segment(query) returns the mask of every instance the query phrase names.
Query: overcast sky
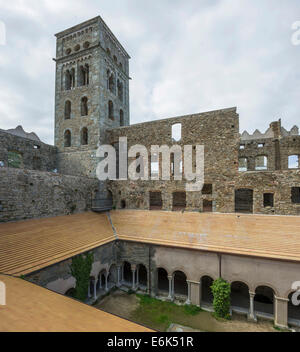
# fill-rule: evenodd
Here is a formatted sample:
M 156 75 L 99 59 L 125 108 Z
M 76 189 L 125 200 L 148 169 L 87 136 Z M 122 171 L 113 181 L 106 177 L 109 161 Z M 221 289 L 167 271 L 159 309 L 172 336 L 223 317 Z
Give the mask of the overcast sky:
M 295 124 L 300 125 L 300 46 L 292 45 L 292 24 L 300 19 L 300 0 L 136 0 L 0 0 L 0 21 L 6 26 L 6 45 L 0 45 L 0 128 L 9 129 L 21 124 L 27 132 L 35 131 L 43 141 L 53 144 L 54 106 L 54 87 L 55 65 L 52 59 L 55 55 L 55 33 L 101 14 L 101 16 L 131 56 L 130 66 L 131 124 L 146 121 L 236 106 L 240 115 L 240 131 L 247 130 L 252 133 L 257 128 L 264 132 L 271 121 L 281 118 L 284 127 L 290 129 Z

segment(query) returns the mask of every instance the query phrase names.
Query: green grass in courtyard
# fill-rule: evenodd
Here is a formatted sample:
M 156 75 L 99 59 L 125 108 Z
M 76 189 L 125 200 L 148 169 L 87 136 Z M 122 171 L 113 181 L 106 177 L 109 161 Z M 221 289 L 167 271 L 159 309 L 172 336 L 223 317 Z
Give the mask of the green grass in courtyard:
M 201 314 L 201 309 L 195 306 L 190 305 L 186 305 L 180 306 L 175 304 L 171 302 L 166 302 L 158 300 L 149 296 L 137 295 L 140 302 L 138 307 L 133 313 L 132 318 L 136 321 L 140 323 L 150 327 L 156 330 L 162 331 L 166 331 L 171 323 L 176 323 L 182 325 L 186 325 L 197 329 L 198 327 L 196 323 L 191 318 Z

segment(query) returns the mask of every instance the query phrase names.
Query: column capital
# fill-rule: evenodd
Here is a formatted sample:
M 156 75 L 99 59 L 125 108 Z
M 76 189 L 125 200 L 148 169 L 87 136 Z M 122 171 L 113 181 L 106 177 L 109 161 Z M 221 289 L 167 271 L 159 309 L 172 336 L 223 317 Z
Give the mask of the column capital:
M 251 297 L 253 297 L 257 294 L 255 292 L 249 291 L 250 298 Z
M 137 265 L 133 264 L 131 266 L 131 270 L 134 271 L 136 271 L 137 267 Z
M 274 298 L 279 301 L 289 302 L 289 299 L 287 298 L 277 297 L 279 296 L 274 295 Z
M 190 280 L 186 280 L 188 284 L 189 283 L 199 285 L 201 284 L 201 282 Z
M 173 276 L 172 275 L 168 275 L 168 279 L 171 280 L 173 279 Z

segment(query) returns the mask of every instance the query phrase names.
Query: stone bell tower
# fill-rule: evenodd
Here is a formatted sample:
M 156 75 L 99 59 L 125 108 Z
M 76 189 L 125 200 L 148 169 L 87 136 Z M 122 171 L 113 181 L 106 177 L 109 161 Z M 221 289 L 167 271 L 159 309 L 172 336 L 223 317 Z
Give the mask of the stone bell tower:
M 96 151 L 99 144 L 105 142 L 104 138 L 106 129 L 129 125 L 130 121 L 129 110 L 129 56 L 125 50 L 107 26 L 100 16 L 97 17 L 56 34 L 56 73 L 55 96 L 55 145 L 58 149 L 58 172 L 66 174 L 94 177 L 98 161 L 96 157 Z

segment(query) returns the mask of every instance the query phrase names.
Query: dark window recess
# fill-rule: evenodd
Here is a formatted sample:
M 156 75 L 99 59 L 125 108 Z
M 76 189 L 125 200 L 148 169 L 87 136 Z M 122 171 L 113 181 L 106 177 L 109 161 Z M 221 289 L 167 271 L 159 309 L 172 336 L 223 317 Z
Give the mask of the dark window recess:
M 264 196 L 264 207 L 274 207 L 274 194 L 270 193 L 265 193 Z
M 123 200 L 121 202 L 121 208 L 124 209 L 126 208 L 126 202 L 127 201 Z
M 162 197 L 161 192 L 151 192 L 149 193 L 150 203 L 150 210 L 158 210 L 162 209 Z
M 292 187 L 291 192 L 291 197 L 292 203 L 296 204 L 300 204 L 300 187 Z
M 202 194 L 205 195 L 211 195 L 212 193 L 212 184 L 204 184 L 202 191 Z
M 249 189 L 239 189 L 235 191 L 235 212 L 242 213 L 253 213 L 253 190 Z
M 184 210 L 186 207 L 186 193 L 184 192 L 177 192 L 173 193 L 173 211 L 177 211 Z
M 203 212 L 212 212 L 213 210 L 213 202 L 208 200 L 203 200 Z

